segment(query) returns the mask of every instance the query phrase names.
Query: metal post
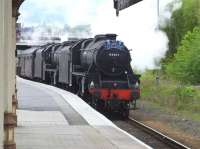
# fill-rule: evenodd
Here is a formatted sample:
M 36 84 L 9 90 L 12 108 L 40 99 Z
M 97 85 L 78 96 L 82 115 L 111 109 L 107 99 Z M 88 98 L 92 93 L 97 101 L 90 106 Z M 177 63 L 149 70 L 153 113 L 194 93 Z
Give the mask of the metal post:
M 160 10 L 159 7 L 160 7 L 160 3 L 159 0 L 157 0 L 157 20 L 158 18 L 157 23 L 157 28 L 159 29 L 160 26 L 159 25 Z
M 159 8 L 160 4 L 159 0 L 157 0 L 157 14 L 159 19 L 160 13 L 160 9 Z

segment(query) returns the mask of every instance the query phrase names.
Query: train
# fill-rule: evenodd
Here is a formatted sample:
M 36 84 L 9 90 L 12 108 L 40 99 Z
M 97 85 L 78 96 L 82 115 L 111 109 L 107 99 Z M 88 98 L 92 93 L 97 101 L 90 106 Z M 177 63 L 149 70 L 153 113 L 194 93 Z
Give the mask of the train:
M 96 35 L 94 38 L 78 39 L 69 40 L 61 43 L 50 43 L 43 45 L 34 47 L 21 51 L 18 50 L 17 74 L 22 77 L 37 81 L 43 82 L 63 88 L 78 95 L 96 109 L 100 111 L 117 112 L 123 117 L 129 117 L 130 105 L 136 102 L 140 97 L 140 75 L 134 73 L 131 64 L 131 58 L 130 51 L 122 41 L 117 40 L 117 34 L 103 34 L 101 35 Z

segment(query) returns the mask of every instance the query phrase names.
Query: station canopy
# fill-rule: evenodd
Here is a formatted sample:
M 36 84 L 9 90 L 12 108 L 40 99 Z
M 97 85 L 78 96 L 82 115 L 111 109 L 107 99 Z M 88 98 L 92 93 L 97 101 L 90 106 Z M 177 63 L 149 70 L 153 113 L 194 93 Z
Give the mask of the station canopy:
M 116 15 L 118 16 L 119 15 L 119 11 L 120 11 L 129 7 L 143 0 L 113 0 L 114 2 L 114 7 L 116 10 Z

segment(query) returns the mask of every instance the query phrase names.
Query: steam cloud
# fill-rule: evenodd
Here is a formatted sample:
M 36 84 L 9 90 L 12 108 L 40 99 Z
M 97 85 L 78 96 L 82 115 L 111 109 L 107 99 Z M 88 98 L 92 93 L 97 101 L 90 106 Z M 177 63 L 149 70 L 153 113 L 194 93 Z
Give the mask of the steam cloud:
M 168 49 L 168 39 L 165 33 L 158 29 L 159 26 L 164 26 L 168 23 L 173 11 L 181 7 L 181 0 L 160 0 L 159 18 L 157 12 L 157 0 L 145 0 L 131 7 L 120 12 L 119 18 L 116 17 L 113 7 L 113 0 L 102 0 L 98 1 L 90 0 L 84 0 L 84 2 L 81 0 L 42 0 L 38 1 L 32 0 L 26 0 L 24 4 L 20 10 L 22 14 L 19 20 L 24 26 L 39 26 L 45 22 L 48 22 L 48 26 L 52 27 L 53 32 L 59 30 L 59 35 L 61 36 L 62 40 L 66 40 L 70 36 L 82 38 L 85 37 L 90 37 L 96 34 L 107 33 L 115 33 L 119 35 L 118 39 L 122 40 L 126 44 L 128 48 L 133 49 L 131 53 L 132 55 L 132 66 L 138 69 L 143 70 L 147 68 L 150 69 L 156 67 L 155 61 L 159 61 L 165 54 Z M 69 24 L 64 26 L 63 28 L 63 24 Z M 89 25 L 82 25 L 84 24 L 91 24 Z M 40 33 L 43 33 L 42 29 Z
M 114 13 L 108 9 L 112 7 L 112 2 L 109 1 L 101 6 L 98 11 L 96 19 L 96 23 L 92 27 L 94 33 L 102 33 L 113 32 L 118 34 L 120 39 L 125 42 L 125 43 L 129 48 L 133 49 L 131 53 L 132 55 L 132 66 L 138 69 L 142 70 L 147 69 L 151 69 L 157 67 L 155 63 L 165 56 L 165 54 L 168 49 L 168 39 L 165 33 L 158 29 L 159 25 L 164 27 L 168 22 L 172 15 L 173 11 L 181 7 L 181 0 L 160 0 L 159 12 L 159 16 L 158 18 L 157 0 L 145 0 L 135 5 L 120 12 L 119 18 L 114 17 Z M 101 11 L 103 10 L 109 10 L 107 11 Z
M 87 38 L 91 37 L 92 33 L 91 34 L 91 29 L 90 25 L 81 25 L 73 27 L 68 26 L 70 25 L 65 25 L 62 27 L 60 27 L 49 25 L 44 24 L 42 25 L 27 27 L 22 27 L 21 30 L 21 37 L 20 42 L 25 42 L 35 44 L 42 44 L 45 42 L 55 42 L 57 39 L 57 42 L 64 41 L 68 40 L 68 38 Z

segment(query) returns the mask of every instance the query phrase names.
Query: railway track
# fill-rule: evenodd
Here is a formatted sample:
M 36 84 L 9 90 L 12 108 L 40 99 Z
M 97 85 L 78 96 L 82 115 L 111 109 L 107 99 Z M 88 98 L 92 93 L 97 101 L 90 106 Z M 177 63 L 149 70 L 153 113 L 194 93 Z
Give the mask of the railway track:
M 166 144 L 170 147 L 174 149 L 190 149 L 190 148 L 175 140 L 161 133 L 156 130 L 151 128 L 152 127 L 147 126 L 140 122 L 134 119 L 129 117 L 128 122 L 137 127 L 141 129 L 151 135 L 158 139 L 162 142 Z
M 148 145 L 154 148 L 155 149 L 190 149 L 190 147 L 188 147 L 177 141 L 161 133 L 156 130 L 152 129 L 151 127 L 147 126 L 144 124 L 130 117 L 129 116 L 128 120 L 124 121 L 114 120 L 113 122 L 119 127 L 124 130 L 133 135 L 137 138 L 144 142 Z

